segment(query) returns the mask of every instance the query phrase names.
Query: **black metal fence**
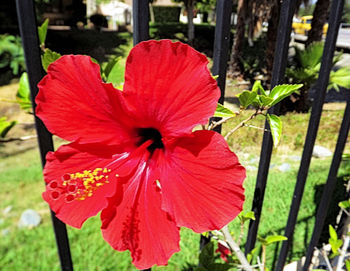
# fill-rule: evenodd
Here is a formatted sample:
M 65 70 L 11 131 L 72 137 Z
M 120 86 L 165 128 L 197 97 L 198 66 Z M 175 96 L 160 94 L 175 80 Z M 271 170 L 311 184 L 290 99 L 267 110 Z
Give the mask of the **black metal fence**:
M 318 94 L 313 103 L 308 129 L 293 196 L 288 219 L 284 235 L 289 239 L 282 243 L 277 264 L 275 270 L 279 271 L 283 270 L 292 238 L 303 193 L 318 129 L 333 59 L 340 21 L 345 0 L 332 0 L 328 32 L 326 38 L 319 77 L 314 87 Z M 38 39 L 33 0 L 16 0 L 19 23 L 24 50 L 32 97 L 34 98 L 38 91 L 37 84 L 44 75 L 41 64 L 40 52 Z M 302 270 L 307 270 L 311 260 L 314 248 L 317 244 L 322 230 L 330 200 L 336 184 L 336 178 L 350 126 L 350 99 L 348 99 L 345 111 L 325 188 L 317 211 L 316 222 L 312 237 L 308 247 L 306 261 Z M 225 84 L 229 47 L 232 6 L 232 0 L 217 0 L 216 15 L 217 20 L 215 29 L 214 54 L 212 73 L 218 75 L 218 84 L 221 90 L 220 102 L 222 103 L 225 95 Z M 273 142 L 269 132 L 264 132 L 255 191 L 252 206 L 256 219 L 250 222 L 248 236 L 245 248 L 247 253 L 254 248 L 257 236 L 272 153 Z M 283 82 L 284 75 L 287 61 L 291 30 L 292 19 L 295 12 L 297 0 L 283 0 L 281 8 L 271 84 L 272 87 Z M 148 0 L 133 0 L 134 44 L 149 38 L 149 11 Z M 66 226 L 51 213 L 60 261 L 62 270 L 67 271 L 73 270 L 73 264 L 71 258 Z M 52 137 L 39 118 L 35 117 L 35 122 L 37 131 L 42 163 L 44 166 L 46 153 L 53 150 L 53 144 Z M 274 114 L 278 114 L 279 108 L 276 106 L 270 109 Z M 268 122 L 265 126 L 268 130 Z

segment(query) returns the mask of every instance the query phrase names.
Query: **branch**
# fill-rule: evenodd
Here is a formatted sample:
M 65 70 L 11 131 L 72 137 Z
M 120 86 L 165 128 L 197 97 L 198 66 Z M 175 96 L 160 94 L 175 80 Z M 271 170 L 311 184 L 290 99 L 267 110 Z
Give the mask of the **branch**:
M 260 271 L 264 271 L 263 268 L 263 266 L 260 260 L 260 259 L 259 255 L 257 258 L 258 266 Z
M 241 242 L 242 238 L 243 240 L 244 232 L 244 222 L 241 221 L 240 229 L 240 233 L 237 243 L 238 246 L 240 246 Z
M 30 139 L 35 138 L 38 136 L 36 135 L 30 135 L 28 136 L 24 136 L 16 138 L 12 138 L 0 139 L 0 143 L 4 143 L 16 141 L 24 141 Z
M 223 118 L 219 121 L 218 122 L 214 122 L 214 121 L 209 125 L 208 130 L 212 130 L 216 127 L 224 123 L 233 118 L 234 117 L 226 117 L 228 118 Z
M 228 227 L 226 224 L 221 230 L 224 235 L 226 241 L 230 247 L 231 249 L 236 255 L 238 259 L 242 265 L 243 269 L 247 271 L 253 271 L 252 267 L 250 265 L 245 256 L 242 252 L 239 247 L 235 242 L 232 237 L 230 233 L 229 232 Z
M 246 125 L 247 122 L 253 119 L 258 115 L 262 114 L 262 112 L 260 110 L 256 110 L 251 116 L 244 120 L 240 123 L 234 128 L 227 133 L 224 138 L 226 139 L 224 140 L 227 140 L 229 136 L 235 132 L 237 130 L 242 127 Z
M 330 270 L 328 271 L 332 271 L 333 270 L 328 258 L 327 253 L 326 255 L 325 251 L 323 247 L 321 252 L 316 246 L 315 249 L 319 251 L 320 255 L 321 254 L 325 261 L 328 269 Z
M 243 125 L 250 128 L 253 128 L 261 130 L 268 132 L 270 132 L 270 130 L 260 127 L 252 125 L 247 124 Z
M 17 100 L 13 100 L 1 98 L 0 101 L 3 102 L 14 103 L 18 103 L 18 101 Z
M 350 236 L 348 235 L 346 235 L 343 246 L 342 247 L 342 251 L 341 249 L 340 255 L 338 259 L 338 261 L 336 271 L 341 271 L 344 262 L 345 256 L 349 246 L 350 240 Z M 348 224 L 348 233 L 350 229 L 350 228 Z

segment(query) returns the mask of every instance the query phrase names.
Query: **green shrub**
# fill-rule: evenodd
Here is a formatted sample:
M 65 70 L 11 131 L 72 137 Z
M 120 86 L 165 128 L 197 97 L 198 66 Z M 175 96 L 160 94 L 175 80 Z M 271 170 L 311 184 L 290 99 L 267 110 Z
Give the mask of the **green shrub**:
M 187 33 L 188 29 L 187 24 L 177 23 L 150 23 L 150 37 L 153 39 L 168 39 L 177 40 L 182 42 L 187 43 Z M 194 48 L 199 51 L 205 54 L 209 57 L 213 57 L 213 48 L 215 33 L 215 26 L 208 24 L 195 24 L 195 33 Z M 232 37 L 230 38 L 231 42 L 232 42 Z
M 181 7 L 169 6 L 153 6 L 153 7 L 155 22 L 160 23 L 175 22 L 179 22 L 180 15 L 181 11 Z
M 22 73 L 25 69 L 25 64 L 24 55 L 21 43 L 20 37 L 4 34 L 6 35 L 0 35 L 0 75 L 1 73 L 0 81 L 0 85 L 8 83 L 10 79 Z

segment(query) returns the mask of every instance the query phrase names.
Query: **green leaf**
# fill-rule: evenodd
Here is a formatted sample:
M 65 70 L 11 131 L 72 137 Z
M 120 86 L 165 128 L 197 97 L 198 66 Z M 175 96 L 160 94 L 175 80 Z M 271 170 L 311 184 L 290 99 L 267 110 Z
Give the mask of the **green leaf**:
M 120 62 L 121 57 L 116 57 L 114 58 L 109 60 L 105 67 L 104 67 L 103 71 L 105 78 L 108 78 L 109 75 L 114 66 L 118 63 L 119 60 Z
M 267 236 L 266 239 L 267 245 L 269 245 L 273 243 L 284 241 L 288 239 L 287 237 L 280 235 L 275 235 L 271 236 Z
M 340 207 L 344 209 L 350 208 L 350 199 L 338 203 L 339 207 Z
M 210 231 L 205 232 L 202 233 L 200 234 L 207 238 L 210 238 Z
M 58 53 L 50 50 L 51 49 L 46 49 L 44 53 L 41 57 L 42 61 L 42 65 L 45 71 L 47 71 L 49 65 L 61 57 L 62 56 Z
M 277 146 L 281 137 L 282 131 L 282 123 L 279 117 L 275 115 L 271 114 L 267 114 L 267 119 L 270 126 L 271 133 L 274 145 L 274 147 L 278 147 Z
M 203 267 L 199 267 L 201 266 L 197 267 L 193 270 L 196 271 L 207 271 L 209 270 Z
M 124 76 L 125 68 L 119 62 L 115 62 L 108 73 L 108 74 L 106 77 L 106 81 L 107 83 L 111 83 L 116 87 L 117 87 L 123 84 L 124 80 Z
M 268 96 L 267 95 L 264 89 L 261 84 L 261 81 L 259 80 L 257 81 L 255 81 L 253 85 L 252 90 L 253 91 L 258 93 L 259 90 L 260 92 L 260 94 L 264 96 Z
M 345 262 L 346 268 L 347 271 L 350 271 L 350 260 L 346 260 Z
M 38 33 L 39 37 L 40 45 L 44 45 L 45 43 L 46 38 L 47 34 L 48 25 L 49 21 L 49 19 L 46 19 L 41 26 L 38 27 Z
M 321 61 L 322 56 L 324 47 L 323 42 L 315 42 L 310 45 L 309 45 L 306 50 L 296 49 L 296 54 L 297 58 L 300 62 L 301 66 L 305 68 L 313 68 L 317 66 Z
M 19 88 L 17 92 L 16 97 L 22 99 L 26 99 L 30 100 L 30 90 L 29 85 L 28 76 L 26 72 L 25 72 L 20 76 Z
M 33 106 L 31 105 L 30 92 L 30 88 L 28 78 L 28 76 L 26 72 L 25 72 L 20 76 L 19 88 L 16 94 L 17 100 L 17 101 L 22 109 L 29 109 Z
M 4 138 L 9 131 L 14 127 L 17 122 L 18 121 L 12 121 L 8 122 L 6 117 L 1 117 L 0 120 L 0 137 Z
M 252 103 L 252 106 L 257 109 L 262 107 L 262 103 L 260 99 L 261 96 L 259 95 L 257 95 Z
M 341 68 L 336 71 L 331 71 L 329 80 L 330 84 L 337 87 L 340 86 L 346 88 L 350 88 L 350 68 L 346 67 L 342 68 Z
M 218 80 L 216 79 L 220 76 L 218 75 L 212 75 L 212 77 L 214 80 Z
M 304 85 L 300 84 L 296 84 L 292 85 L 285 84 L 283 85 L 278 85 L 274 87 L 271 91 L 269 95 L 269 97 L 273 99 L 273 102 L 271 103 L 271 107 L 272 106 L 276 104 L 285 98 L 289 96 L 297 90 L 301 88 Z
M 333 225 L 329 225 L 329 230 L 330 238 L 336 240 L 338 240 L 338 238 L 337 234 L 335 230 L 332 226 Z
M 256 91 L 252 91 L 246 90 L 241 93 L 236 95 L 238 97 L 241 107 L 245 108 L 249 106 L 254 101 L 257 96 L 257 92 Z
M 329 239 L 329 243 L 331 246 L 332 251 L 334 254 L 338 254 L 338 251 L 341 246 L 342 246 L 343 242 L 343 241 L 339 239 L 337 240 L 333 239 Z
M 99 65 L 98 59 L 97 61 L 95 58 L 94 58 L 90 56 L 89 56 L 92 62 L 98 64 Z
M 213 242 L 209 242 L 208 244 L 204 246 L 204 247 L 201 251 L 199 257 L 199 261 L 202 267 L 208 268 L 211 263 L 213 263 L 214 259 L 214 246 Z
M 262 237 L 258 236 L 258 238 L 257 236 L 258 240 L 261 244 L 266 246 L 267 244 L 267 240 Z
M 214 114 L 214 117 L 220 117 L 224 118 L 233 117 L 237 115 L 229 109 L 225 107 L 221 104 L 218 103 L 217 106 L 216 110 Z
M 257 253 L 258 249 L 258 247 L 256 247 L 250 251 L 247 255 L 247 259 L 250 264 L 252 260 L 254 255 Z
M 243 223 L 246 222 L 246 221 L 252 219 L 250 220 L 255 220 L 255 216 L 253 211 L 249 211 L 245 213 L 241 212 L 238 216 L 238 217 Z
M 261 102 L 261 105 L 265 107 L 270 107 L 271 103 L 272 105 L 273 100 L 274 99 L 267 96 L 259 95 L 259 98 Z
M 253 211 L 248 211 L 244 216 L 245 218 L 255 220 L 255 215 Z

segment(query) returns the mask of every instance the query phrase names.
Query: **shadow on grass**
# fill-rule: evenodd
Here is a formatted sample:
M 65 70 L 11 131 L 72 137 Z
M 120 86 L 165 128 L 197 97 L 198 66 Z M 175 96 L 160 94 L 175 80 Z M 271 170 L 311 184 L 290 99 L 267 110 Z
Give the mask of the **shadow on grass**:
M 127 45 L 133 36 L 127 32 L 117 32 L 113 31 L 107 32 L 101 32 L 94 30 L 79 30 L 73 29 L 71 30 L 49 30 L 47 35 L 46 46 L 52 50 L 60 53 L 61 54 L 79 54 L 88 55 L 94 58 L 100 62 L 107 61 L 109 55 L 118 56 L 124 56 L 128 53 L 123 45 Z
M 349 179 L 349 175 L 345 175 L 337 176 L 336 186 L 333 193 L 328 211 L 326 215 L 325 221 L 320 238 L 318 245 L 320 245 L 323 243 L 328 243 L 329 235 L 329 225 L 335 226 L 337 217 L 340 211 L 340 207 L 338 205 L 339 202 L 346 200 L 350 197 L 346 190 L 346 182 L 343 180 Z M 318 199 L 318 204 L 324 190 L 324 185 L 320 185 L 316 187 L 315 200 L 315 204 Z M 344 215 L 340 221 L 339 227 L 341 228 L 345 217 Z
M 10 157 L 11 157 L 22 154 L 28 151 L 33 150 L 38 148 L 37 143 L 38 142 L 34 139 L 29 140 L 35 143 L 31 143 L 27 144 L 24 145 L 22 141 L 17 142 L 5 143 L 0 143 L 0 158 L 4 159 Z M 10 144 L 13 146 L 9 147 L 9 145 Z M 18 146 L 21 145 L 21 146 L 19 149 Z
M 195 270 L 198 266 L 198 265 L 191 263 L 187 263 L 182 267 L 181 271 L 191 271 Z
M 320 239 L 318 243 L 318 248 L 324 243 L 328 243 L 329 235 L 329 225 L 335 225 L 337 216 L 338 216 L 340 209 L 338 205 L 339 202 L 347 199 L 349 195 L 346 190 L 344 179 L 345 178 L 349 179 L 349 175 L 341 175 L 337 177 L 336 186 L 333 194 L 331 199 L 329 208 L 327 212 L 325 220 Z M 304 218 L 297 221 L 296 225 L 304 224 L 304 230 L 305 234 L 303 240 L 304 245 L 302 251 L 294 251 L 294 240 L 291 240 L 290 247 L 288 254 L 287 262 L 291 262 L 294 258 L 300 258 L 306 255 L 306 253 L 313 231 L 314 220 L 316 215 L 317 209 L 315 213 L 309 216 Z M 320 202 L 325 186 L 325 184 L 315 186 L 314 205 L 319 206 Z M 272 266 L 275 266 L 277 262 L 281 245 L 279 242 L 274 249 L 274 255 L 272 263 Z M 284 235 L 285 228 L 281 228 L 273 232 L 276 234 Z M 342 220 L 340 224 L 340 228 L 343 225 L 342 221 L 345 221 L 345 217 L 342 217 Z

